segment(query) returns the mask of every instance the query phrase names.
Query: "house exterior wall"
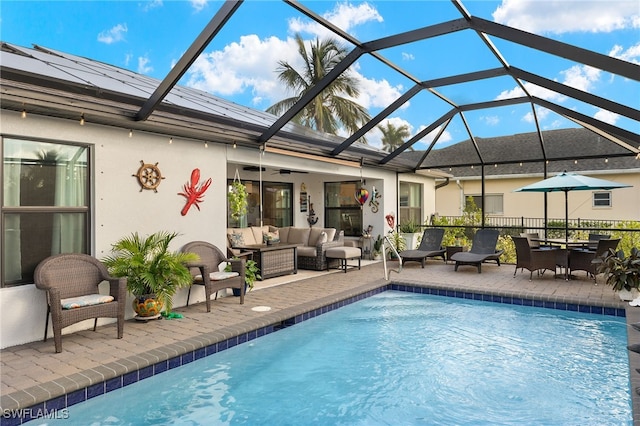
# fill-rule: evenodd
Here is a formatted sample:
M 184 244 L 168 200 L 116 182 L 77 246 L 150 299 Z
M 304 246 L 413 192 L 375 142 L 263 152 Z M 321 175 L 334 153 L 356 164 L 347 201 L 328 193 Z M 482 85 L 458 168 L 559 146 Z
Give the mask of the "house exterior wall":
M 632 188 L 624 188 L 611 191 L 612 207 L 594 207 L 592 201 L 592 191 L 569 191 L 568 196 L 569 219 L 629 220 L 640 220 L 640 168 L 635 170 L 601 172 L 575 171 L 579 173 L 594 177 L 632 185 Z M 513 217 L 544 218 L 544 193 L 512 192 L 516 189 L 543 180 L 543 175 L 522 177 L 518 176 L 506 176 L 485 178 L 485 194 L 503 194 L 503 214 L 498 216 Z M 436 210 L 440 216 L 456 216 L 462 214 L 465 196 L 482 194 L 481 180 L 477 178 L 453 179 L 448 184 L 436 191 Z M 547 193 L 548 219 L 564 220 L 565 214 L 564 192 Z
M 378 212 L 374 214 L 368 204 L 363 209 L 364 223 L 373 225 L 375 234 L 386 232 L 384 214 L 396 210 L 397 188 L 396 173 L 380 169 L 351 167 L 267 153 L 259 160 L 257 151 L 235 149 L 210 141 L 206 149 L 201 141 L 174 139 L 170 145 L 167 135 L 137 132 L 129 139 L 129 130 L 86 123 L 83 127 L 76 120 L 64 120 L 31 114 L 23 120 L 17 112 L 3 110 L 0 115 L 0 127 L 3 137 L 15 137 L 64 143 L 70 142 L 90 145 L 92 162 L 91 253 L 99 259 L 110 253 L 112 243 L 123 236 L 136 232 L 143 235 L 162 230 L 180 233 L 171 248 L 177 250 L 190 240 L 204 240 L 222 248 L 226 246 L 226 180 L 234 176 L 236 164 L 257 164 L 260 160 L 264 166 L 304 170 L 309 174 L 267 176 L 270 180 L 294 183 L 294 226 L 307 226 L 306 213 L 300 212 L 299 200 L 301 184 L 304 183 L 319 218 L 318 227 L 323 224 L 324 196 L 324 181 L 358 180 L 362 176 L 369 192 L 374 184 L 382 195 Z M 46 310 L 45 293 L 35 288 L 33 283 L 16 287 L 0 288 L 0 347 L 3 348 L 42 339 Z M 194 168 L 200 168 L 201 182 L 211 177 L 213 182 L 205 194 L 199 210 L 193 206 L 184 217 L 180 213 L 187 200 L 178 194 L 189 181 Z M 156 191 L 142 190 L 134 175 L 140 166 L 141 160 L 158 166 L 164 178 Z M 86 321 L 64 329 L 63 334 L 93 327 L 93 321 Z M 182 289 L 174 297 L 174 307 L 186 305 L 187 289 Z M 191 296 L 191 303 L 204 301 L 204 290 L 199 286 L 195 286 Z M 433 179 L 420 176 L 426 187 L 433 187 Z M 242 171 L 240 166 L 241 179 L 253 179 L 258 177 Z M 127 303 L 127 318 L 133 317 L 131 303 Z M 99 325 L 113 320 L 101 319 Z

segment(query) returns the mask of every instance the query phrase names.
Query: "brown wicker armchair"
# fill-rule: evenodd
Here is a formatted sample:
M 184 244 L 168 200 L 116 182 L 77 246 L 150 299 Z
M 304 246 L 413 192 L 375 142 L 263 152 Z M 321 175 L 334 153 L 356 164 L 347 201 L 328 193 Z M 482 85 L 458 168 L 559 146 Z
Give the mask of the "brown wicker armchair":
M 532 278 L 533 271 L 538 271 L 538 275 L 543 275 L 545 270 L 555 271 L 556 267 L 556 255 L 558 251 L 557 249 L 548 249 L 532 248 L 529 244 L 527 236 L 511 236 L 512 240 L 514 241 L 517 259 L 515 267 L 514 276 L 515 277 L 518 269 L 526 269 L 530 271 L 530 282 Z
M 596 250 L 584 249 L 574 249 L 569 252 L 569 266 L 572 273 L 578 270 L 586 271 L 588 276 L 593 278 L 596 283 L 598 283 L 596 277 L 598 273 L 597 268 L 600 262 L 600 258 L 611 249 L 615 250 L 617 247 L 620 240 L 619 238 L 617 239 L 602 239 L 598 240 L 598 244 Z
M 207 312 L 211 312 L 211 295 L 215 293 L 217 299 L 217 291 L 228 288 L 235 288 L 240 290 L 240 304 L 244 304 L 245 288 L 245 259 L 230 259 L 226 257 L 220 249 L 209 243 L 202 241 L 193 241 L 185 245 L 181 251 L 195 253 L 199 255 L 200 261 L 193 263 L 187 264 L 193 277 L 193 281 L 192 285 L 203 285 L 205 289 L 206 304 Z M 231 270 L 236 274 L 225 274 L 219 272 L 219 267 L 222 262 L 228 262 L 231 266 Z M 190 286 L 187 298 L 187 305 L 188 307 L 191 288 Z
M 123 334 L 126 294 L 126 279 L 111 277 L 102 263 L 90 255 L 82 254 L 61 254 L 49 257 L 39 263 L 34 273 L 34 279 L 36 287 L 47 292 L 47 315 L 45 325 L 44 341 L 47 340 L 49 313 L 51 315 L 56 353 L 62 351 L 61 333 L 63 328 L 84 320 L 95 318 L 93 330 L 95 331 L 98 317 L 117 318 L 117 337 L 122 338 Z M 99 294 L 98 285 L 104 281 L 108 281 L 110 285 L 109 296 Z

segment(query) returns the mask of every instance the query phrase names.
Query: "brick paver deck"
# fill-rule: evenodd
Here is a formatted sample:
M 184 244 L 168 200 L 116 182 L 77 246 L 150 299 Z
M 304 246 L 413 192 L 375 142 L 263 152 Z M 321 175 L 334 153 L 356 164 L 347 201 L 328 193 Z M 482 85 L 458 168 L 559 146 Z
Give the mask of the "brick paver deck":
M 183 356 L 183 362 L 202 356 L 210 345 L 264 327 L 277 326 L 284 321 L 318 308 L 385 287 L 391 283 L 406 284 L 446 290 L 535 300 L 541 303 L 557 302 L 626 310 L 627 324 L 640 321 L 640 310 L 620 301 L 611 288 L 601 283 L 596 286 L 581 273 L 576 281 L 555 280 L 548 271 L 541 279 L 536 276 L 530 282 L 528 270 L 513 277 L 514 265 L 485 264 L 480 275 L 475 267 L 460 267 L 456 273 L 453 265 L 430 259 L 423 270 L 418 263 L 408 263 L 399 274 L 391 271 L 390 281 L 385 281 L 382 263 L 374 263 L 346 273 L 333 271 L 325 275 L 281 285 L 254 290 L 248 294 L 242 306 L 235 297 L 222 297 L 212 303 L 212 313 L 206 313 L 204 303 L 175 309 L 184 315 L 184 319 L 141 322 L 130 320 L 125 323 L 124 339 L 115 339 L 115 324 L 99 327 L 96 333 L 90 330 L 63 335 L 63 352 L 56 355 L 52 339 L 12 347 L 0 351 L 1 410 L 25 408 L 126 375 L 142 378 L 152 374 L 151 369 L 157 363 Z M 629 352 L 631 388 L 640 387 L 640 375 L 635 369 L 640 367 L 640 354 Z M 634 424 L 640 425 L 640 399 L 633 391 Z M 640 343 L 640 332 L 628 327 L 628 344 Z M 271 310 L 263 312 L 251 309 L 260 306 L 269 306 Z M 397 263 L 390 262 L 388 266 L 397 268 Z

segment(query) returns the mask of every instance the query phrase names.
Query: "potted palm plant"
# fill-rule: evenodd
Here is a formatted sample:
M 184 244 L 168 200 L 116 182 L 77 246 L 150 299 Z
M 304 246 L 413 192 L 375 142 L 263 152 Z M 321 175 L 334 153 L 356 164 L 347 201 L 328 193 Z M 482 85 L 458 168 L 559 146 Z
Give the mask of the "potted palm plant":
M 602 260 L 597 269 L 597 271 L 606 275 L 606 283 L 612 286 L 613 290 L 617 292 L 622 300 L 632 300 L 638 295 L 636 294 L 640 288 L 640 251 L 636 248 L 632 248 L 629 256 L 625 256 L 625 252 L 621 250 L 616 252 L 614 249 L 610 249 L 601 259 Z
M 137 232 L 116 241 L 112 246 L 112 253 L 106 257 L 102 261 L 112 275 L 119 277 L 127 277 L 127 289 L 134 296 L 133 307 L 140 319 L 148 319 L 159 316 L 164 308 L 165 314 L 170 314 L 172 307 L 172 299 L 178 289 L 191 285 L 192 281 L 191 275 L 185 263 L 199 261 L 199 256 L 194 253 L 187 253 L 169 250 L 170 243 L 179 234 L 161 231 L 142 238 Z

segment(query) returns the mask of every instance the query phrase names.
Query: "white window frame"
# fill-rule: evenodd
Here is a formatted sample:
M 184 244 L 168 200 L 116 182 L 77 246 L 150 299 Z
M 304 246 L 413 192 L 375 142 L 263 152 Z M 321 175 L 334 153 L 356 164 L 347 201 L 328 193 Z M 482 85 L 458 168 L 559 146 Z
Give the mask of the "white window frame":
M 592 208 L 612 208 L 612 196 L 611 191 L 594 191 L 592 194 Z M 604 201 L 607 204 L 598 204 L 599 201 L 602 202 Z M 600 195 L 602 198 L 598 199 Z

